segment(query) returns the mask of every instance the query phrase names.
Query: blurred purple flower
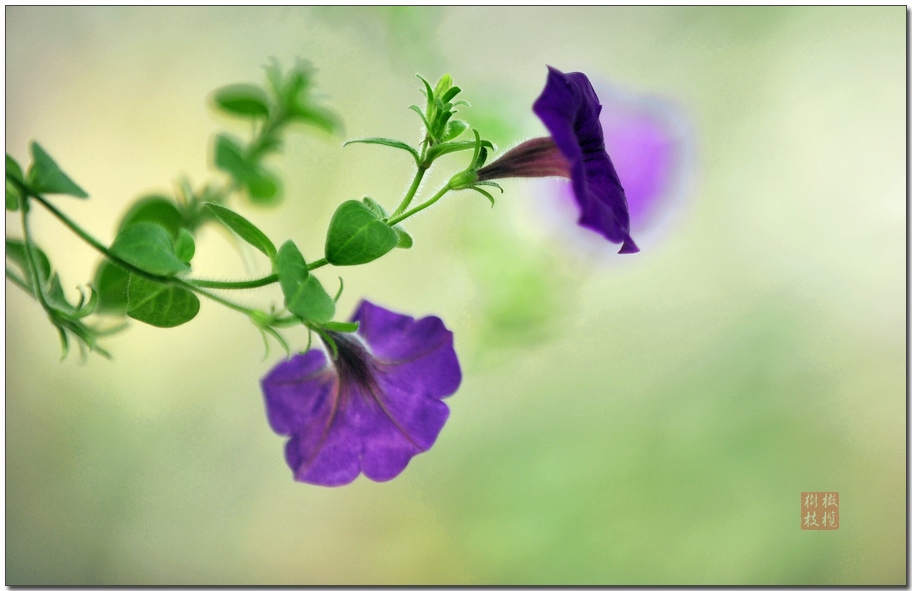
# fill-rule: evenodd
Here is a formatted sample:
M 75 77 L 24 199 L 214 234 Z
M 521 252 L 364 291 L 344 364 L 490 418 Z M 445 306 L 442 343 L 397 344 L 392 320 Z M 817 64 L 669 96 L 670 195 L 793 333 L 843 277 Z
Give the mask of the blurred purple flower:
M 448 417 L 449 409 L 441 399 L 454 393 L 461 382 L 461 371 L 453 346 L 453 336 L 440 319 L 432 316 L 418 320 L 363 301 L 351 320 L 361 323 L 355 334 L 331 333 L 339 354 L 331 364 L 323 351 L 315 349 L 278 364 L 262 381 L 269 424 L 278 434 L 291 436 L 285 447 L 285 455 L 296 480 L 327 486 L 338 486 L 352 482 L 361 472 L 374 481 L 387 481 L 401 473 L 414 455 L 426 451 L 432 446 Z
M 549 73 L 545 88 L 532 107 L 549 131 L 552 137 L 529 140 L 510 150 L 497 160 L 477 171 L 478 181 L 509 177 L 562 176 L 570 177 L 574 195 L 581 212 L 577 224 L 595 231 L 614 243 L 623 243 L 619 253 L 634 253 L 640 251 L 629 234 L 629 218 L 626 198 L 617 173 L 606 151 L 599 115 L 602 109 L 597 95 L 585 74 L 577 72 L 565 74 L 549 66 Z
M 609 86 L 599 88 L 607 106 L 600 118 L 607 145 L 615 155 L 614 164 L 624 180 L 632 228 L 642 232 L 656 222 L 661 213 L 669 214 L 673 209 L 674 196 L 683 192 L 683 185 L 692 166 L 693 146 L 692 133 L 685 117 L 669 100 L 656 96 L 640 96 L 625 94 Z
M 695 155 L 694 134 L 686 113 L 671 100 L 659 96 L 638 94 L 623 90 L 614 85 L 595 81 L 595 86 L 604 107 L 599 117 L 607 148 L 612 155 L 612 161 L 619 176 L 623 181 L 630 219 L 630 228 L 640 243 L 654 243 L 681 210 L 682 199 L 687 195 L 695 169 Z M 544 188 L 539 198 L 547 218 L 568 217 L 577 209 L 575 196 L 571 190 L 554 183 Z M 595 255 L 602 250 L 601 245 L 578 234 L 571 240 L 584 250 L 592 249 Z M 563 198 L 555 202 L 553 195 L 556 189 Z

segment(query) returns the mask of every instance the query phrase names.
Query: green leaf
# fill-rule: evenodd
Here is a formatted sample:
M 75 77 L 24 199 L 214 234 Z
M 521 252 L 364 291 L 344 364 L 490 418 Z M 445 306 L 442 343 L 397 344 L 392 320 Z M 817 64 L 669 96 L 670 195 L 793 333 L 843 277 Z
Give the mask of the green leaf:
M 220 222 L 246 242 L 260 251 L 272 260 L 275 260 L 276 254 L 276 248 L 269 238 L 260 230 L 245 218 L 231 210 L 213 202 L 203 204 L 213 215 Z
M 20 165 L 8 154 L 6 154 L 6 176 L 14 179 L 22 183 L 24 183 L 23 173 Z
M 285 112 L 289 119 L 307 123 L 332 133 L 341 127 L 341 122 L 336 114 L 330 110 L 314 103 L 312 98 L 309 94 L 312 87 L 313 67 L 306 61 L 298 60 L 293 67 L 288 70 L 287 74 L 283 73 L 279 62 L 273 59 L 266 67 L 267 76 L 271 89 L 277 100 L 284 108 Z
M 9 180 L 7 178 L 6 183 L 6 209 L 10 211 L 18 211 L 20 204 L 20 192 L 18 186 Z
M 153 275 L 170 276 L 189 270 L 189 266 L 176 255 L 171 237 L 166 229 L 157 224 L 149 222 L 137 222 L 126 227 L 117 235 L 110 249 L 112 253 L 132 265 Z
M 474 142 L 473 155 L 468 170 L 477 170 L 478 166 L 476 164 L 478 160 L 480 153 L 481 148 L 482 148 L 480 135 L 476 128 L 472 130 L 472 131 L 475 138 Z
M 480 147 L 479 154 L 474 164 L 474 169 L 476 170 L 480 168 L 484 165 L 487 158 L 488 150 L 484 147 Z
M 289 114 L 290 118 L 312 125 L 332 134 L 343 126 L 338 116 L 330 110 L 313 104 L 301 104 L 295 105 L 289 109 Z
M 467 187 L 478 192 L 487 198 L 490 201 L 492 209 L 494 207 L 495 203 L 494 197 L 488 192 L 475 186 Z
M 97 312 L 101 314 L 124 315 L 127 309 L 127 290 L 130 274 L 116 264 L 105 258 L 97 269 L 93 283 L 98 296 Z
M 400 248 L 407 249 L 411 248 L 413 244 L 412 238 L 405 230 L 398 226 L 394 226 L 392 229 L 396 232 L 398 238 L 398 242 L 396 247 Z
M 270 204 L 275 202 L 278 195 L 278 181 L 271 173 L 257 165 L 249 163 L 244 157 L 242 147 L 236 140 L 225 134 L 219 134 L 216 139 L 215 150 L 215 163 L 218 168 L 230 174 L 242 185 L 246 187 L 251 199 L 262 204 Z
M 425 95 L 427 99 L 427 105 L 426 109 L 428 117 L 428 119 L 432 119 L 432 108 L 435 103 L 435 97 L 434 92 L 431 87 L 427 80 L 421 76 L 416 74 L 417 77 L 421 80 L 424 85 L 425 89 Z
M 421 118 L 425 127 L 426 131 L 430 132 L 431 126 L 421 109 L 416 105 L 410 105 L 410 109 L 416 112 Z
M 17 211 L 24 196 L 22 186 L 25 184 L 21 167 L 8 153 L 6 156 L 6 209 L 10 211 Z
M 66 298 L 63 292 L 58 273 L 53 273 L 48 282 L 45 292 L 45 301 L 53 308 L 68 315 L 74 313 L 76 309 Z
M 216 137 L 215 150 L 215 161 L 216 167 L 227 172 L 242 182 L 247 175 L 250 167 L 243 157 L 243 149 L 239 142 L 226 134 L 218 134 Z
M 465 122 L 458 120 L 454 120 L 449 122 L 448 122 L 442 135 L 441 141 L 446 142 L 451 140 L 457 137 L 465 131 L 469 127 Z
M 332 299 L 322 286 L 317 278 L 309 274 L 306 279 L 298 286 L 298 290 L 294 300 L 287 307 L 293 313 L 303 319 L 316 323 L 323 323 L 329 321 L 335 313 L 335 304 Z
M 34 288 L 26 251 L 26 247 L 23 241 L 15 239 L 6 239 L 6 257 L 20 268 L 25 279 L 30 287 Z M 49 260 L 45 253 L 39 248 L 33 244 L 32 249 L 39 275 L 39 280 L 42 284 L 46 284 L 49 280 L 51 276 L 51 268 Z
M 321 339 L 330 349 L 331 355 L 333 360 L 338 359 L 338 348 L 334 340 L 330 334 L 318 328 L 314 327 L 314 331 L 315 329 L 321 337 Z
M 409 152 L 413 157 L 416 163 L 419 163 L 420 159 L 419 153 L 415 149 L 404 142 L 385 138 L 373 137 L 363 139 L 351 140 L 344 143 L 342 147 L 356 143 L 377 144 L 399 149 Z
M 36 246 L 32 245 L 32 251 L 38 271 L 40 288 L 46 302 L 54 309 L 63 313 L 71 319 L 84 316 L 94 310 L 96 298 L 94 292 L 88 307 L 83 308 L 84 298 L 75 306 L 66 299 L 57 273 L 52 271 L 49 259 L 43 251 Z M 27 257 L 25 243 L 15 239 L 6 239 L 6 257 L 21 270 L 23 279 L 34 292 L 34 284 Z
M 388 217 L 388 215 L 384 208 L 376 201 L 372 198 L 366 195 L 362 200 L 363 203 L 375 213 L 376 217 L 383 219 Z
M 350 322 L 327 322 L 322 326 L 327 330 L 337 332 L 354 332 L 358 330 L 359 324 L 358 322 L 348 323 Z
M 327 235 L 325 253 L 327 261 L 336 266 L 363 264 L 374 260 L 392 250 L 399 242 L 398 234 L 385 223 L 379 219 L 369 207 L 357 201 L 350 200 L 342 203 L 333 215 Z
M 429 149 L 426 156 L 428 161 L 432 161 L 441 156 L 453 152 L 474 149 L 477 144 L 473 139 L 468 141 L 459 141 L 443 143 L 435 146 Z M 493 145 L 488 140 L 481 140 L 481 146 L 493 149 Z
M 284 76 L 283 75 L 281 65 L 275 57 L 270 57 L 270 63 L 264 66 L 268 82 L 272 92 L 278 96 L 282 94 Z
M 249 118 L 255 118 L 268 116 L 270 110 L 269 105 L 269 100 L 266 94 L 260 87 L 249 84 L 235 84 L 218 89 L 215 93 L 213 98 L 218 107 L 231 114 Z
M 279 187 L 278 180 L 272 173 L 261 167 L 258 166 L 253 168 L 245 182 L 251 200 L 262 205 L 271 205 L 278 202 L 279 192 Z
M 445 131 L 446 126 L 448 121 L 451 117 L 452 113 L 448 111 L 444 111 L 435 121 L 434 128 L 434 135 L 438 140 L 442 142 L 442 137 Z
M 154 223 L 165 228 L 174 240 L 176 239 L 183 224 L 183 217 L 175 202 L 163 196 L 154 195 L 140 199 L 124 214 L 118 229 L 118 233 L 128 226 L 136 223 L 145 222 Z
M 434 93 L 435 97 L 441 98 L 445 103 L 447 99 L 444 97 L 452 90 L 453 84 L 452 77 L 448 74 L 443 74 L 435 86 Z
M 134 319 L 157 327 L 168 328 L 183 324 L 193 319 L 199 311 L 200 303 L 195 294 L 179 286 L 162 284 L 131 273 L 127 288 L 127 314 Z
M 60 360 L 64 360 L 67 356 L 69 351 L 69 344 L 67 335 L 65 331 L 59 324 L 55 323 L 61 342 L 62 354 Z
M 335 312 L 335 305 L 332 299 L 315 277 L 309 273 L 305 260 L 298 249 L 290 239 L 279 248 L 276 259 L 277 272 L 279 276 L 279 281 L 285 300 L 285 306 L 290 312 L 303 319 L 314 323 L 321 324 L 331 320 Z
M 500 192 L 501 194 L 505 193 L 501 186 L 497 183 L 493 181 L 477 181 L 476 180 L 475 185 L 480 185 L 491 186 L 497 188 Z
M 41 147 L 37 142 L 31 142 L 30 147 L 33 160 L 27 174 L 26 183 L 35 193 L 66 194 L 83 198 L 89 195 L 66 175 L 49 155 Z
M 195 252 L 195 242 L 193 237 L 188 231 L 183 228 L 179 229 L 178 238 L 174 241 L 174 252 L 178 259 L 185 263 L 189 264 Z
M 444 103 L 450 102 L 461 90 L 459 87 L 453 86 L 446 91 L 446 92 L 442 94 L 441 99 Z

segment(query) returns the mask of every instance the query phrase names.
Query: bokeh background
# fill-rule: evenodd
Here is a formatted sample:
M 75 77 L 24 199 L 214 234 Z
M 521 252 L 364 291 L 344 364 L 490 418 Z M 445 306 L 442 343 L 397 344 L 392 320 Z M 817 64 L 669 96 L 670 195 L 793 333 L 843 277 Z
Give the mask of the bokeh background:
M 282 457 L 283 440 L 267 426 L 258 381 L 280 357 L 275 349 L 264 362 L 260 335 L 242 316 L 206 301 L 194 322 L 168 331 L 137 324 L 106 342 L 116 359 L 59 360 L 58 337 L 32 299 L 6 284 L 6 584 L 904 584 L 906 580 L 906 15 L 902 8 L 6 8 L 6 150 L 26 163 L 28 141 L 36 138 L 92 197 L 88 201 L 54 198 L 61 208 L 106 242 L 132 198 L 169 189 L 182 174 L 198 185 L 219 175 L 208 164 L 214 132 L 247 130 L 206 107 L 211 90 L 231 82 L 262 82 L 266 59 L 304 57 L 317 65 L 319 93 L 346 123 L 342 135 L 295 128 L 273 166 L 282 172 L 287 196 L 278 210 L 233 203 L 278 243 L 292 237 L 310 259 L 320 255 L 326 224 L 339 201 L 368 195 L 393 206 L 412 178 L 408 156 L 390 149 L 341 145 L 345 139 L 375 135 L 417 141 L 418 72 L 433 80 L 449 71 L 472 104 L 464 118 L 503 148 L 545 132 L 529 108 L 545 83 L 546 65 L 588 73 L 596 87 L 625 98 L 616 112 L 652 116 L 668 131 L 672 180 L 655 191 L 658 215 L 632 221 L 642 253 L 621 257 L 576 227 L 561 181 L 509 181 L 493 210 L 478 194 L 454 194 L 408 224 L 416 244 L 365 267 L 319 272 L 329 290 L 343 274 L 345 314 L 363 297 L 414 316 L 437 314 L 453 329 L 465 377 L 437 445 L 387 484 L 364 479 L 334 490 L 295 483 Z M 69 291 L 92 278 L 96 256 L 39 208 L 32 217 L 37 241 L 48 251 Z M 223 235 L 206 229 L 198 240 L 195 267 L 205 277 L 250 277 L 266 270 L 245 267 Z M 799 500 L 802 491 L 837 491 L 842 497 L 838 531 L 801 531 Z M 437 189 L 464 161 L 457 157 L 431 175 L 424 194 Z M 235 295 L 245 303 L 279 303 L 278 290 Z M 7 215 L 7 235 L 20 235 L 17 217 Z

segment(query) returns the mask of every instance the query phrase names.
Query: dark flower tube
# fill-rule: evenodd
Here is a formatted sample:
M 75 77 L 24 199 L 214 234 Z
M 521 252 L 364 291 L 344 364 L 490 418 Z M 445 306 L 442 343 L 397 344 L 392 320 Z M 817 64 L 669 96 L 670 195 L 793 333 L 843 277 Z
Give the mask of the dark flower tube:
M 629 235 L 629 215 L 624 191 L 614 167 L 606 151 L 599 115 L 602 107 L 592 86 L 585 74 L 577 72 L 565 74 L 549 66 L 549 73 L 545 88 L 533 106 L 533 110 L 549 130 L 551 137 L 530 140 L 505 153 L 502 157 L 477 171 L 479 181 L 509 177 L 564 176 L 570 178 L 575 198 L 581 210 L 578 224 L 599 233 L 612 242 L 622 244 L 619 253 L 634 253 L 640 251 Z
M 453 345 L 453 335 L 436 316 L 418 320 L 363 301 L 351 320 L 361 323 L 355 334 L 331 333 L 339 354 L 331 363 L 323 351 L 315 349 L 278 364 L 261 382 L 270 426 L 278 434 L 291 436 L 285 447 L 285 456 L 296 480 L 326 486 L 339 486 L 351 482 L 361 473 L 375 481 L 390 480 L 402 472 L 412 457 L 430 449 L 449 416 L 449 409 L 441 399 L 454 393 L 461 382 L 461 372 Z
M 551 138 L 543 137 L 532 139 L 522 143 L 508 151 L 495 161 L 477 171 L 477 181 L 485 181 L 510 177 L 538 177 L 559 176 L 570 178 L 570 165 Z

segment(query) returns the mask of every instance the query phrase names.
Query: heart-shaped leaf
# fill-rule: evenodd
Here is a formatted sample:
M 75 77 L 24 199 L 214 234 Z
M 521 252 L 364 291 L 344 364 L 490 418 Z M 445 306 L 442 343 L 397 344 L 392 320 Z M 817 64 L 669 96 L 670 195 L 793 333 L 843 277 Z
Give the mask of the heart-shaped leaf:
M 189 270 L 189 266 L 176 255 L 171 237 L 166 229 L 157 224 L 149 222 L 137 222 L 126 227 L 119 233 L 111 247 L 111 252 L 123 260 L 139 269 L 154 275 L 170 276 Z
M 361 202 L 350 200 L 341 204 L 332 217 L 327 235 L 325 254 L 328 262 L 338 266 L 363 264 L 374 260 L 385 254 L 397 246 L 399 239 L 397 233 L 378 217 L 374 211 Z
M 277 272 L 285 300 L 286 308 L 292 313 L 299 317 L 317 324 L 321 324 L 331 320 L 335 313 L 335 305 L 333 300 L 314 276 L 309 273 L 305 260 L 293 242 L 289 240 L 284 243 L 278 251 L 276 259 Z
M 134 319 L 157 327 L 168 328 L 180 325 L 193 319 L 199 311 L 200 303 L 195 294 L 179 286 L 167 285 L 146 279 L 135 274 L 130 274 L 127 289 L 127 314 Z
M 32 142 L 30 146 L 33 160 L 27 174 L 26 183 L 35 193 L 66 194 L 84 198 L 89 195 L 65 174 L 56 163 L 37 142 Z
M 174 201 L 163 196 L 153 195 L 142 198 L 132 205 L 124 215 L 119 226 L 118 233 L 131 224 L 142 222 L 152 222 L 166 229 L 173 239 L 176 239 L 184 221 L 182 215 Z

